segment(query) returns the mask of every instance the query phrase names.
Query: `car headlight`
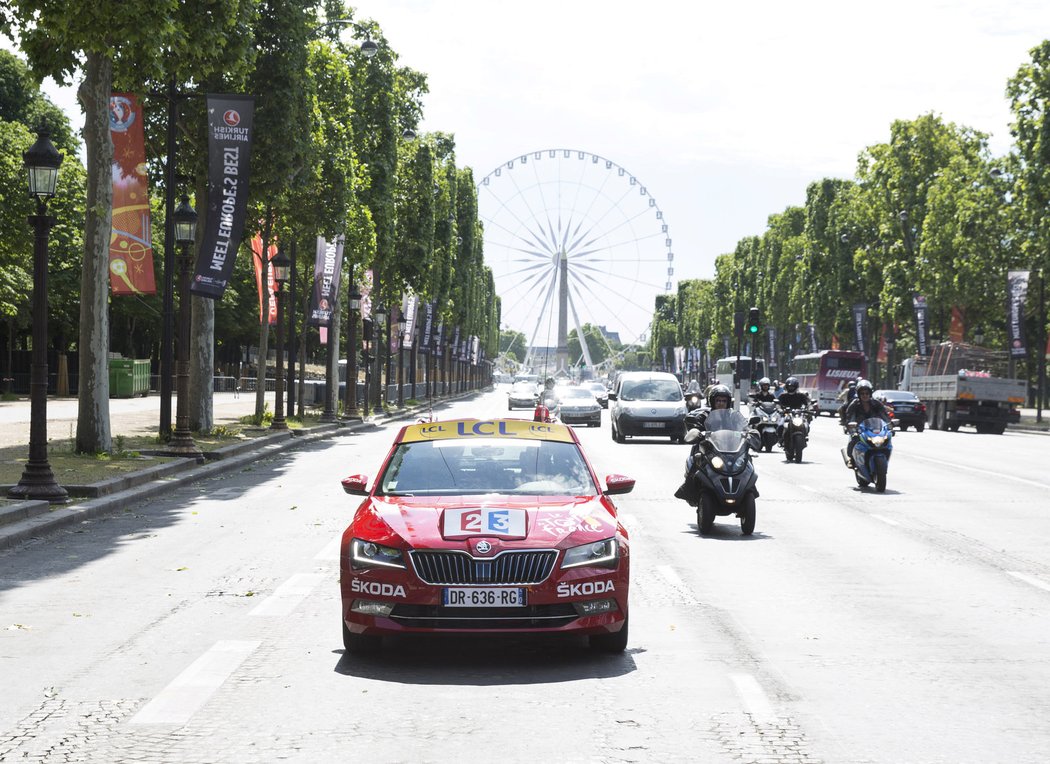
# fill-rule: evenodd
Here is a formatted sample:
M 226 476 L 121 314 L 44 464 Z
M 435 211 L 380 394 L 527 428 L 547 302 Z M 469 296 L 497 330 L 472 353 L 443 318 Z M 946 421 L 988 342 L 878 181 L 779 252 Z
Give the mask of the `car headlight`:
M 387 567 L 404 569 L 405 567 L 402 551 L 398 549 L 355 538 L 352 542 L 351 549 L 351 560 L 354 565 L 370 567 Z
M 566 549 L 561 569 L 583 566 L 594 566 L 616 568 L 618 557 L 618 546 L 614 537 L 602 541 L 594 542 Z

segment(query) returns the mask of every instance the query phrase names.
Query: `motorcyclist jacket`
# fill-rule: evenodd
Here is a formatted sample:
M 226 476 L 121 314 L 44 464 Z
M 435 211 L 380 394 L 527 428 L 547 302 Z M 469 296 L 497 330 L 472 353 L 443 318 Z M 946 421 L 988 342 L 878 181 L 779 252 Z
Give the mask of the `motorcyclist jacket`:
M 869 418 L 876 417 L 888 422 L 889 418 L 884 405 L 879 401 L 873 398 L 869 399 L 869 407 L 867 411 L 864 410 L 861 399 L 858 397 L 851 402 L 847 408 L 843 418 L 843 423 L 855 422 L 859 423 Z
M 785 391 L 779 396 L 778 401 L 781 408 L 785 410 L 794 409 L 809 409 L 811 404 L 807 393 L 799 391 L 793 393 Z
M 749 397 L 752 401 L 757 403 L 766 402 L 773 402 L 777 400 L 776 396 L 769 390 L 764 392 L 760 391 L 749 395 Z

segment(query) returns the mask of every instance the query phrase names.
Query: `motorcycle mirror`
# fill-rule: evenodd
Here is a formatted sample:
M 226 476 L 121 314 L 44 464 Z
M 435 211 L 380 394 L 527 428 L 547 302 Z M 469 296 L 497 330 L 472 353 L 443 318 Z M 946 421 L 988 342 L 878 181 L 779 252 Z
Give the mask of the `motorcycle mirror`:
M 757 425 L 762 421 L 761 417 L 756 415 L 749 418 L 749 426 L 753 427 Z
M 700 440 L 702 433 L 699 429 L 689 429 L 685 434 L 683 440 L 687 443 L 692 443 Z

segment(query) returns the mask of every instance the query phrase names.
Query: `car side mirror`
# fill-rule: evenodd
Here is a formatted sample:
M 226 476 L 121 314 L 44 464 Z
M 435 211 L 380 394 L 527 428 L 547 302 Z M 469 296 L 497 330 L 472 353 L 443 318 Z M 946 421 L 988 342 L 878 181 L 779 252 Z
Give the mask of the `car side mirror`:
M 610 400 L 614 401 L 618 399 L 618 394 L 610 391 L 607 396 L 608 400 Z
M 632 478 L 622 475 L 617 474 L 607 475 L 605 480 L 606 486 L 605 495 L 613 495 L 630 493 L 633 489 L 636 481 Z
M 342 480 L 341 484 L 345 493 L 352 495 L 360 495 L 367 496 L 369 492 L 367 488 L 368 476 L 361 474 L 356 475 L 352 475 Z

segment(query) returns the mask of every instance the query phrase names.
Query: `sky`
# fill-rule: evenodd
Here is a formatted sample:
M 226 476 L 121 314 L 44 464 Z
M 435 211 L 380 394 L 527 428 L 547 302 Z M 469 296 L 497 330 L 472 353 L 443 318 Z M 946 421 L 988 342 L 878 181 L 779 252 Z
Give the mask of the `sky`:
M 1034 46 L 1050 35 L 1050 4 L 1042 0 L 884 0 L 869 3 L 844 0 L 752 0 L 746 3 L 669 0 L 528 0 L 358 0 L 355 17 L 376 19 L 403 64 L 428 74 L 422 129 L 455 134 L 458 164 L 472 167 L 477 179 L 521 154 L 553 148 L 575 149 L 608 158 L 637 178 L 661 208 L 673 242 L 674 279 L 713 277 L 715 256 L 732 251 L 740 239 L 764 232 L 768 216 L 804 202 L 807 184 L 825 177 L 853 178 L 858 153 L 870 145 L 888 140 L 891 121 L 933 112 L 948 121 L 988 133 L 995 156 L 1009 151 L 1009 108 L 1004 88 Z M 70 91 L 51 91 L 59 104 L 79 115 Z

